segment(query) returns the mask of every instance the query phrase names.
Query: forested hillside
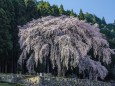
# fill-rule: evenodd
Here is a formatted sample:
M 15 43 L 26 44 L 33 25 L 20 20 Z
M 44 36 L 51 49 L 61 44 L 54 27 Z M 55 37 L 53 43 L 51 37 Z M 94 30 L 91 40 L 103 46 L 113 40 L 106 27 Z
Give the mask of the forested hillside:
M 17 62 L 22 51 L 20 49 L 19 42 L 18 44 L 19 39 L 18 35 L 19 31 L 18 26 L 22 26 L 26 24 L 28 22 L 34 19 L 36 19 L 44 17 L 51 15 L 52 16 L 58 17 L 62 15 L 77 17 L 79 20 L 83 20 L 92 25 L 97 24 L 100 29 L 100 32 L 103 33 L 103 37 L 104 35 L 109 43 L 110 47 L 111 48 L 115 49 L 115 22 L 111 23 L 112 24 L 107 24 L 105 18 L 103 17 L 102 19 L 98 18 L 95 14 L 85 13 L 84 13 L 81 8 L 79 13 L 75 13 L 72 9 L 70 10 L 65 10 L 63 6 L 63 5 L 58 6 L 56 5 L 50 5 L 50 3 L 42 0 L 38 2 L 35 0 L 0 0 L 0 72 L 3 73 L 15 73 L 19 70 L 20 70 L 18 66 L 18 62 Z M 115 57 L 113 54 L 112 59 L 112 63 L 106 66 L 109 71 L 109 77 L 108 75 L 107 79 L 115 79 L 115 72 L 114 74 L 115 67 L 114 69 L 115 63 Z M 26 70 L 22 71 L 25 72 L 25 71 Z

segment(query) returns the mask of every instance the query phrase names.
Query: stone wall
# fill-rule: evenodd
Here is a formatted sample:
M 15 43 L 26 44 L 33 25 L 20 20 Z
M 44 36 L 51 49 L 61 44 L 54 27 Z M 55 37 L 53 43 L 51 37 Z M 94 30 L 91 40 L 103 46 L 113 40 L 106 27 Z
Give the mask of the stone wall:
M 99 81 L 95 81 L 83 79 L 69 78 L 56 77 L 46 76 L 48 77 L 44 76 L 40 76 L 36 75 L 36 76 L 27 75 L 13 74 L 5 75 L 7 74 L 1 74 L 0 77 L 0 81 L 2 81 L 14 83 L 24 84 L 26 86 L 111 86 L 111 83 L 108 83 Z

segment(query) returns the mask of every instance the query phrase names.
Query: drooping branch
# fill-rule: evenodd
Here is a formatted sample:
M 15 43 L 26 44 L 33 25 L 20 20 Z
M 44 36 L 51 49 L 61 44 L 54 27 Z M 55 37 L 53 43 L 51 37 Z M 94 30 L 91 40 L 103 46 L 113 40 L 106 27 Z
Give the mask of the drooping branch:
M 87 55 L 90 50 L 93 49 L 93 53 L 95 58 L 103 59 L 103 62 L 107 63 L 108 65 L 111 61 L 111 54 L 115 53 L 109 47 L 109 46 L 108 42 L 104 39 L 97 26 L 98 25 L 93 25 L 93 26 L 83 21 L 79 21 L 77 18 L 64 16 L 59 17 L 55 17 L 49 16 L 36 20 L 34 20 L 28 23 L 22 27 L 20 27 L 19 38 L 20 36 L 20 41 L 19 41 L 21 49 L 22 49 L 22 53 L 20 56 L 19 61 L 20 65 L 22 64 L 23 60 L 28 59 L 27 62 L 27 67 L 28 71 L 34 70 L 35 65 L 35 63 L 37 68 L 38 62 L 42 63 L 41 64 L 46 61 L 47 58 L 49 58 L 52 64 L 53 69 L 54 68 L 57 67 L 58 71 L 59 76 L 60 75 L 62 71 L 62 68 L 66 68 L 67 70 L 71 67 L 73 68 L 77 67 L 81 70 L 79 71 L 82 72 L 86 70 L 86 69 L 90 71 L 92 73 L 89 75 L 90 79 L 92 74 L 97 74 L 97 77 L 99 77 L 103 80 L 107 73 L 106 67 L 102 66 L 100 62 L 98 62 L 91 60 L 91 57 Z M 30 54 L 30 51 L 33 51 L 32 55 L 29 56 L 31 57 L 27 57 L 27 54 Z

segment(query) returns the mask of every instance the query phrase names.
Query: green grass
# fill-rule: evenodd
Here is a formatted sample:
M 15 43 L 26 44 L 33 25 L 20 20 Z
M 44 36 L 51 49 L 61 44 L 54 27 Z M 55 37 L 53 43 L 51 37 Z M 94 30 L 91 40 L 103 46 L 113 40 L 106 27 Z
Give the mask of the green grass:
M 25 86 L 23 85 L 16 84 L 8 83 L 0 83 L 0 86 Z
M 4 83 L 0 83 L 0 86 L 17 86 L 14 84 Z

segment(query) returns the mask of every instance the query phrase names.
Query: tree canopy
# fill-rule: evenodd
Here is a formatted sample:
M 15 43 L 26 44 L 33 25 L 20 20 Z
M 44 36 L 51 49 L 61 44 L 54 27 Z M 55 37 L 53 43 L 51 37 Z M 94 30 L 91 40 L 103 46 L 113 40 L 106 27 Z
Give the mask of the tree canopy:
M 86 19 L 84 17 L 84 15 L 81 8 L 80 11 L 78 18 L 81 20 L 82 20 Z
M 111 54 L 113 54 L 115 52 L 109 48 L 109 46 L 108 42 L 104 39 L 102 35 L 99 31 L 99 28 L 96 26 L 95 25 L 91 26 L 91 25 L 84 22 L 85 21 L 80 21 L 76 18 L 70 18 L 66 16 L 56 17 L 48 16 L 50 17 L 46 17 L 36 20 L 34 20 L 30 22 L 23 27 L 20 28 L 20 34 L 19 32 L 20 40 L 19 42 L 22 50 L 22 52 L 19 59 L 20 66 L 21 64 L 22 66 L 23 62 L 26 62 L 26 66 L 28 70 L 29 73 L 34 73 L 36 67 L 41 66 L 38 64 L 44 64 L 45 68 L 49 69 L 49 64 L 48 59 L 51 63 L 51 65 L 50 67 L 53 69 L 57 68 L 57 73 L 59 76 L 63 74 L 64 75 L 69 70 L 74 70 L 75 68 L 79 68 L 79 75 L 80 73 L 83 74 L 85 77 L 85 71 L 88 71 L 89 75 L 88 76 L 89 79 L 96 79 L 99 77 L 103 80 L 108 73 L 107 69 L 103 66 L 102 67 L 101 62 L 108 64 L 111 62 Z M 93 49 L 93 56 L 92 56 L 89 54 L 88 54 L 91 49 Z M 98 58 L 98 62 L 93 59 L 91 58 Z

